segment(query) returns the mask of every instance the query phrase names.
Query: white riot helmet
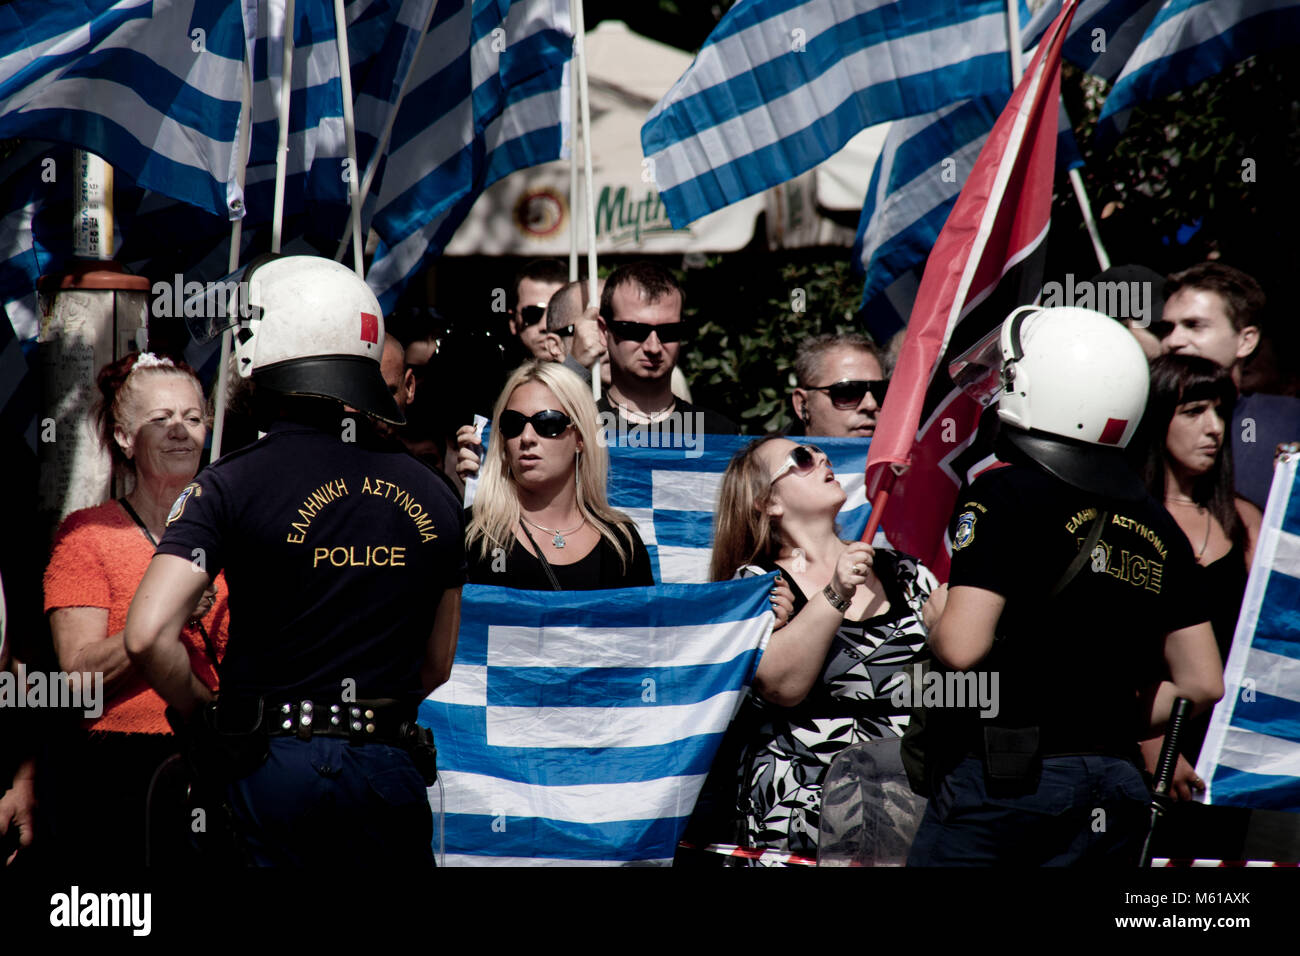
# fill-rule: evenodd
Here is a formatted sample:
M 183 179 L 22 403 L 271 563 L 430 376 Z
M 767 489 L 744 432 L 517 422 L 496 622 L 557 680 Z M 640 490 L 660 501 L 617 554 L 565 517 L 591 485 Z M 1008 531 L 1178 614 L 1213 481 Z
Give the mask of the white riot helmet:
M 252 265 L 246 275 L 252 318 L 236 337 L 235 355 L 240 376 L 253 378 L 258 385 L 280 393 L 336 399 L 364 413 L 397 425 L 405 421 L 379 369 L 385 335 L 382 311 L 371 289 L 349 267 L 317 256 L 287 256 Z
M 1102 313 L 1076 307 L 1044 308 L 1032 306 L 1019 308 L 1002 323 L 1000 334 L 1002 392 L 998 412 L 1007 439 L 1041 466 L 1071 485 L 1117 498 L 1136 499 L 1146 492 L 1122 454 L 1142 420 L 1149 388 L 1149 367 L 1142 349 L 1128 329 Z

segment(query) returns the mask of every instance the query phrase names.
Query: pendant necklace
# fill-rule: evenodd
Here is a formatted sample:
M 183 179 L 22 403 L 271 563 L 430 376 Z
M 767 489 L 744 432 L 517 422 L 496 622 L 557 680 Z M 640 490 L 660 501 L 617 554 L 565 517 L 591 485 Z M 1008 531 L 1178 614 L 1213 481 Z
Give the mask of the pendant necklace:
M 565 535 L 571 534 L 579 530 L 584 526 L 586 522 L 585 517 L 578 525 L 573 528 L 565 530 L 554 529 L 543 526 L 533 521 L 525 516 L 521 515 L 524 521 L 543 531 L 554 535 L 552 542 L 555 548 L 560 549 L 564 548 L 566 544 Z
M 1207 548 L 1212 526 L 1211 523 L 1211 515 L 1208 507 L 1204 507 L 1206 514 L 1206 531 L 1202 546 L 1195 556 L 1198 563 L 1204 554 Z M 1175 496 L 1166 496 L 1166 501 L 1185 504 L 1191 504 L 1197 507 L 1198 511 L 1203 507 L 1190 498 Z

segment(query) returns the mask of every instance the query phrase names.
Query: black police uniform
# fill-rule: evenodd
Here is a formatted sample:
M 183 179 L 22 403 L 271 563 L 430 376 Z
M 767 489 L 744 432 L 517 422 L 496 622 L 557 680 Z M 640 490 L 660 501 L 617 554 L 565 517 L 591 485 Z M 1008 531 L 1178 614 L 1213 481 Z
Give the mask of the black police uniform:
M 1134 762 L 1142 727 L 1136 692 L 1150 682 L 1150 659 L 1160 653 L 1163 635 L 1208 619 L 1195 589 L 1195 563 L 1182 531 L 1152 497 L 1130 502 L 1110 501 L 1071 486 L 1027 461 L 984 473 L 960 499 L 951 528 L 953 551 L 950 585 L 980 587 L 1006 598 L 993 649 L 975 670 L 997 680 L 997 714 L 983 718 L 970 709 L 950 719 L 951 769 L 930 800 L 908 865 L 1135 863 L 1149 793 Z M 1054 598 L 1050 594 L 1085 543 L 1099 507 L 1110 512 L 1089 561 Z M 1021 760 L 1021 775 L 1015 754 L 1033 750 L 1033 730 L 1037 728 L 1037 759 Z M 991 760 L 997 776 L 986 773 Z
M 424 782 L 403 741 L 422 697 L 421 668 L 442 593 L 465 582 L 461 508 L 445 484 L 403 451 L 372 443 L 343 441 L 344 432 L 280 421 L 263 438 L 207 467 L 176 501 L 157 552 L 192 560 L 213 576 L 224 569 L 230 592 L 230 637 L 221 669 L 217 720 L 224 731 L 260 729 L 270 734 L 266 760 L 225 787 L 235 827 L 248 857 L 260 865 L 366 861 L 430 866 L 432 821 Z

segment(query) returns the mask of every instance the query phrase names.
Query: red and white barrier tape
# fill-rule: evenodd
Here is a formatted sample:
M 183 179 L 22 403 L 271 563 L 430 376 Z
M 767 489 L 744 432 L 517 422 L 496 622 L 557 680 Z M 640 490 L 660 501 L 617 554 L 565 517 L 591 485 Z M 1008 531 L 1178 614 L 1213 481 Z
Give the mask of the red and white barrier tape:
M 727 844 L 713 844 L 702 846 L 683 841 L 679 845 L 684 848 L 738 858 L 760 861 L 766 863 L 805 866 L 817 866 L 816 859 L 800 856 L 792 853 L 769 849 L 744 847 Z
M 1151 862 L 1152 868 L 1270 868 L 1274 867 L 1293 868 L 1300 867 L 1300 863 L 1292 862 L 1252 861 L 1245 861 L 1210 859 L 1184 859 L 1154 858 Z

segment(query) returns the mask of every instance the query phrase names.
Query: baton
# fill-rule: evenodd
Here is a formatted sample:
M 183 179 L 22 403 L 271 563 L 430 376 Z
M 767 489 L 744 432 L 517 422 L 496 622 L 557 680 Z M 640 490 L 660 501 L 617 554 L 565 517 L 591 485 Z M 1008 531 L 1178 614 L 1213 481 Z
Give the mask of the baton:
M 1143 844 L 1139 868 L 1150 867 L 1152 840 L 1156 826 L 1166 807 L 1179 752 L 1178 747 L 1184 723 L 1190 716 L 1193 704 L 1188 698 L 1179 697 L 1174 702 L 1156 769 L 1153 796 L 1150 805 L 1150 825 Z

